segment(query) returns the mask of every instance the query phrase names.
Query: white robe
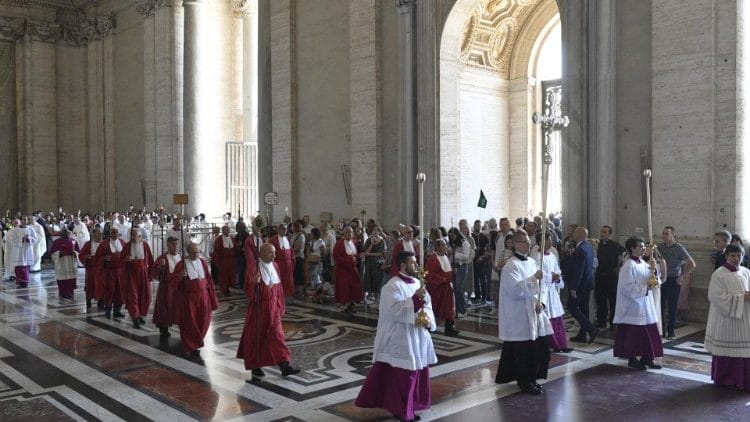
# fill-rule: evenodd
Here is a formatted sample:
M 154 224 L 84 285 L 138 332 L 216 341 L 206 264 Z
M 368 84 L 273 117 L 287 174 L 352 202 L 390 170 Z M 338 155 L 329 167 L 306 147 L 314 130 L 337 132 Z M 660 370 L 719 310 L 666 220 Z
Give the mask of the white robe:
M 379 316 L 377 330 L 373 348 L 373 362 L 383 362 L 395 367 L 413 371 L 424 368 L 437 362 L 437 358 L 432 340 L 427 328 L 415 325 L 416 314 L 413 303 L 412 297 L 421 285 L 417 279 L 414 283 L 408 284 L 398 277 L 392 277 L 382 289 L 379 307 Z M 434 331 L 436 327 L 429 294 L 425 294 L 423 307 L 431 322 L 429 330 Z
M 643 261 L 637 262 L 629 257 L 620 270 L 618 280 L 615 315 L 613 321 L 616 324 L 647 325 L 659 322 L 652 295 L 653 291 L 647 287 L 651 271 L 648 263 Z
M 12 256 L 13 262 L 12 260 L 13 269 L 18 266 L 32 266 L 34 263 L 34 253 L 33 246 L 37 239 L 35 231 L 31 227 L 27 226 L 28 227 L 16 227 L 8 233 L 9 244 L 14 250 Z M 23 241 L 23 236 L 28 236 L 28 241 Z
M 14 262 L 14 249 L 10 243 L 9 238 L 10 230 L 5 235 L 3 240 L 4 248 L 4 255 L 3 253 L 4 261 L 4 278 L 8 278 L 14 275 L 14 270 L 15 270 L 13 262 Z
M 82 248 L 84 244 L 90 240 L 90 235 L 88 229 L 82 222 L 75 225 L 73 231 L 73 237 L 79 247 Z
M 47 246 L 45 232 L 43 226 L 34 220 L 30 227 L 33 229 L 36 236 L 36 239 L 33 244 L 34 261 L 30 269 L 32 271 L 41 271 L 41 263 L 42 257 L 47 251 Z
M 539 333 L 539 319 L 535 309 L 537 297 L 540 293 L 539 284 L 534 275 L 538 269 L 536 261 L 532 259 L 522 260 L 513 255 L 507 262 L 503 268 L 501 276 L 499 293 L 498 326 L 499 337 L 503 341 L 525 341 L 534 340 L 545 333 Z
M 750 269 L 740 266 L 737 272 L 732 272 L 723 266 L 715 270 L 711 278 L 708 290 L 708 298 L 710 302 L 704 348 L 713 355 L 729 357 L 750 358 L 750 302 L 744 302 L 744 293 L 750 290 Z
M 558 258 L 552 252 L 548 255 L 544 255 L 542 287 L 541 292 L 542 302 L 545 306 L 544 311 L 550 319 L 563 316 L 565 312 L 560 297 L 559 292 L 565 287 L 564 280 L 560 279 L 558 283 L 552 282 L 552 273 L 561 274 Z M 538 255 L 534 258 L 538 260 Z

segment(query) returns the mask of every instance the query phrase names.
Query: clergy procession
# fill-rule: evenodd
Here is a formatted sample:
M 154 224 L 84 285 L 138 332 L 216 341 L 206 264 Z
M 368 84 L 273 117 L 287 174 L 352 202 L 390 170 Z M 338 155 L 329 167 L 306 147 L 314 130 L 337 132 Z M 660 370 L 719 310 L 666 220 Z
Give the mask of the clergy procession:
M 601 227 L 599 239 L 590 238 L 587 228 L 571 223 L 563 234 L 562 215 L 516 219 L 514 228 L 508 218 L 476 220 L 471 228 L 465 219 L 452 228 L 436 227 L 424 233 L 418 225 L 403 225 L 386 231 L 373 220 L 340 220 L 335 227 L 326 221 L 315 227 L 303 219 L 272 225 L 259 216 L 247 224 L 241 215 L 236 222 L 228 212 L 218 224 L 206 222 L 204 217 L 166 216 L 163 211 L 150 213 L 131 210 L 123 214 L 71 215 L 63 212 L 10 217 L 3 219 L 3 281 L 25 289 L 32 273 L 53 264 L 60 301 L 75 301 L 74 290 L 84 289 L 86 309 L 99 308 L 109 320 L 129 317 L 134 330 L 152 322 L 162 337 L 170 337 L 170 327 L 177 326 L 184 356 L 197 361 L 220 298 L 243 295 L 247 298 L 247 313 L 236 356 L 251 373 L 250 383 L 260 385 L 265 374 L 263 367 L 278 366 L 282 377 L 298 374 L 302 368 L 294 368 L 284 329 L 286 306 L 299 301 L 328 305 L 347 315 L 374 311 L 378 316 L 371 367 L 355 405 L 384 408 L 401 420 L 418 420 L 417 412 L 430 408 L 430 366 L 438 362 L 431 337 L 440 326 L 445 337 L 462 337 L 455 325 L 473 308 L 487 308 L 496 319 L 502 346 L 495 383 L 516 382 L 522 393 L 542 395 L 552 353 L 570 353 L 577 346 L 593 343 L 604 331 L 613 330 L 613 356 L 627 360 L 627 366 L 635 370 L 661 369 L 662 342 L 675 338 L 675 321 L 689 285 L 686 281 L 697 265 L 669 225 L 662 230 L 662 243 L 655 245 L 633 236 L 620 246 L 610 225 Z M 705 349 L 713 355 L 711 374 L 714 383 L 750 392 L 750 269 L 738 236 L 723 231 L 715 234 L 714 270 L 708 293 L 710 307 Z M 83 286 L 76 285 L 79 268 L 84 273 Z

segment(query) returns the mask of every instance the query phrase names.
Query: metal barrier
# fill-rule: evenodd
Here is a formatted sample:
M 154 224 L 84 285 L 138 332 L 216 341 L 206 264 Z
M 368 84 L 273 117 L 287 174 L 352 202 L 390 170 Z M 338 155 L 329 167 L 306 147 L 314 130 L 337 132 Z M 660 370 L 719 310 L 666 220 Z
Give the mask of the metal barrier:
M 226 166 L 226 188 L 227 208 L 233 212 L 237 211 L 241 214 L 248 216 L 254 215 L 260 209 L 258 204 L 259 198 L 258 194 L 257 143 L 245 142 L 228 142 L 225 144 Z

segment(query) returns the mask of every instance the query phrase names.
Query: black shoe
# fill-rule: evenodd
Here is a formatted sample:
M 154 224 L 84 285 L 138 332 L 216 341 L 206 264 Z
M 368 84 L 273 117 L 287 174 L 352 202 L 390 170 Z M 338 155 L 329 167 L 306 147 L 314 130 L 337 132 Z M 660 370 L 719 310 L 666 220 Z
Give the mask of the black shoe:
M 446 327 L 445 330 L 444 334 L 447 336 L 454 337 L 458 337 L 460 333 L 460 331 L 459 331 L 454 328 L 450 328 Z
M 581 333 L 583 334 L 577 334 L 579 335 L 570 338 L 570 341 L 575 342 L 582 343 L 586 343 L 587 341 L 587 339 L 585 333 Z
M 288 363 L 290 362 L 282 362 L 282 363 L 278 365 L 281 370 L 281 374 L 283 377 L 287 377 L 287 376 L 296 374 L 300 372 L 300 369 L 296 368 L 294 368 Z
M 92 308 L 92 303 L 90 299 L 87 299 L 86 302 L 86 308 L 88 309 Z
M 114 312 L 113 315 L 114 318 L 122 318 L 126 316 L 120 312 Z
M 253 377 L 263 377 L 265 376 L 265 372 L 260 368 L 254 368 L 256 369 L 252 369 L 252 373 Z
M 251 384 L 256 385 L 256 386 L 261 384 L 261 379 L 257 377 L 253 377 L 249 380 L 245 382 L 247 382 Z
M 105 311 L 105 318 L 107 319 L 111 319 L 112 317 L 111 312 L 107 311 Z
M 101 310 L 104 309 L 105 309 L 105 305 L 104 305 L 103 301 L 97 301 L 97 309 Z
M 565 348 L 561 349 L 554 349 L 554 352 L 559 353 L 569 353 L 573 351 L 573 349 L 571 348 Z
M 640 363 L 646 367 L 653 369 L 662 369 L 662 366 L 659 365 L 654 363 L 653 360 L 648 360 L 642 357 L 640 360 Z
M 133 322 L 133 328 L 138 329 L 140 329 L 140 323 L 138 319 L 134 319 Z
M 647 369 L 645 365 L 641 362 L 635 358 L 631 358 L 628 362 L 628 367 L 639 370 L 645 370 Z
M 521 390 L 521 391 L 528 394 L 537 396 L 542 394 L 542 391 L 533 384 L 529 383 L 529 384 L 518 385 Z
M 590 344 L 594 342 L 600 331 L 599 328 L 594 327 L 591 332 L 590 335 L 588 342 Z
M 544 392 L 544 389 L 542 385 L 536 382 L 532 382 L 533 387 L 534 386 L 541 391 Z
M 160 332 L 160 336 L 163 337 L 170 337 L 171 335 L 167 327 L 161 327 L 159 328 Z
M 138 322 L 142 324 L 145 324 L 146 323 L 144 318 L 142 317 L 138 317 Z

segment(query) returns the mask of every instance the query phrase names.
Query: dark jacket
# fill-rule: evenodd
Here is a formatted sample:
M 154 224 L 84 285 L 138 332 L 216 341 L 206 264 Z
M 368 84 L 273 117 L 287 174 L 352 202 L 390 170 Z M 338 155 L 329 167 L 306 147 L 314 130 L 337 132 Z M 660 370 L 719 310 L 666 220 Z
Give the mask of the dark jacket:
M 588 241 L 584 240 L 581 244 L 576 247 L 571 257 L 570 264 L 570 276 L 565 278 L 565 283 L 569 290 L 577 290 L 582 287 L 592 288 L 593 284 L 593 249 L 591 245 Z

